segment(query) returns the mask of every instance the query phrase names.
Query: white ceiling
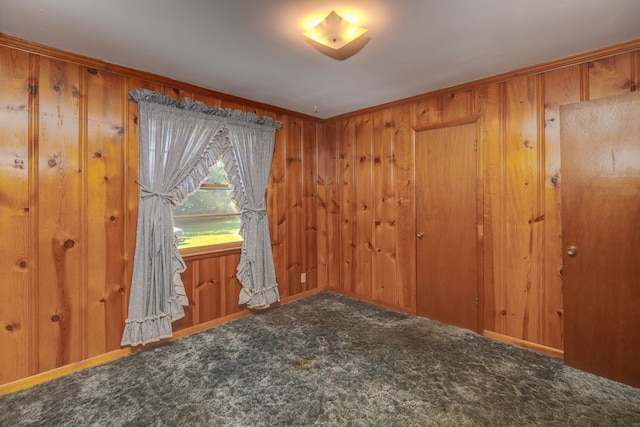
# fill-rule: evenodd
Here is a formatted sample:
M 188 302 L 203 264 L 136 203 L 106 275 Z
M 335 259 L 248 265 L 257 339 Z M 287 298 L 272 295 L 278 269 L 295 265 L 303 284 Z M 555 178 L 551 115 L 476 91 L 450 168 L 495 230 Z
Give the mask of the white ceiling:
M 0 0 L 0 32 L 12 36 L 168 77 L 225 93 L 324 118 L 404 98 L 629 40 L 640 38 L 640 0 L 191 0 Z M 344 61 L 337 61 L 321 54 L 303 40 L 303 20 L 311 14 L 328 14 L 332 9 L 339 11 L 346 8 L 360 9 L 366 18 L 362 25 L 369 30 L 370 41 L 360 53 Z

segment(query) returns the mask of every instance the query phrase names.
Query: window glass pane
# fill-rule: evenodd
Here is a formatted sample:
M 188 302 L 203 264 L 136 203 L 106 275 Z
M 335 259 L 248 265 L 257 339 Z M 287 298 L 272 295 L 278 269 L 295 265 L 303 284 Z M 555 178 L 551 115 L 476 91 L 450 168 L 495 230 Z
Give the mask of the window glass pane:
M 176 207 L 174 211 L 174 232 L 179 239 L 179 248 L 203 246 L 242 241 L 238 233 L 240 225 L 240 216 L 231 197 L 231 191 L 228 187 L 228 182 L 221 162 L 217 162 L 201 188 L 186 198 L 182 205 Z M 214 183 L 218 186 L 207 186 Z
M 206 189 L 200 189 L 186 198 L 182 205 L 176 207 L 174 211 L 174 218 L 179 216 L 192 215 L 230 214 L 238 213 L 236 206 L 231 197 L 231 190 L 224 188 L 208 188 Z
M 238 242 L 242 240 L 238 233 L 240 226 L 240 215 L 232 215 L 234 216 L 215 217 L 174 218 L 175 227 L 174 231 L 179 239 L 179 248 L 185 248 L 218 244 L 223 243 Z

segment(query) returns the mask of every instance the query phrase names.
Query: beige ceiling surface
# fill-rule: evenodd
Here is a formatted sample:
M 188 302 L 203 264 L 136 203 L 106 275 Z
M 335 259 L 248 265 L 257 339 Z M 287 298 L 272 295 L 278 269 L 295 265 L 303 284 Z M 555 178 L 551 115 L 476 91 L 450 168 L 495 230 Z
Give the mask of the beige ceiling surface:
M 640 38 L 640 0 L 229 0 L 0 0 L 0 33 L 161 75 L 229 94 L 324 118 L 372 106 L 633 39 Z M 346 8 L 360 9 L 366 17 L 362 25 L 368 29 L 371 40 L 360 53 L 344 61 L 337 61 L 322 55 L 303 40 L 303 21 L 311 14 L 321 14 Z

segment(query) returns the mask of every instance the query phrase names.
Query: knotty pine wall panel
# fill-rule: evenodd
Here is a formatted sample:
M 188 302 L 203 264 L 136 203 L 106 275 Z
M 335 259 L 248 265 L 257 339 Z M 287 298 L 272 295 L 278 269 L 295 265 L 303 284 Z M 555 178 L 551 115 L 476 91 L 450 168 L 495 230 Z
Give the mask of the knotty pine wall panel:
M 0 322 L 0 383 L 7 382 L 15 378 L 26 377 L 35 371 L 35 363 L 31 355 L 35 346 L 35 320 L 32 315 L 36 309 L 35 290 L 31 278 L 35 272 L 34 259 L 36 248 L 29 244 L 33 236 L 30 225 L 36 210 L 29 200 L 34 175 L 31 158 L 33 147 L 31 125 L 33 118 L 30 92 L 33 82 L 30 77 L 30 69 L 33 59 L 27 53 L 0 47 L 0 83 L 0 114 L 0 208 L 0 228 L 3 242 L 0 246 Z
M 3 130 L 0 136 L 0 225 L 3 234 L 0 243 L 0 292 L 0 385 L 117 350 L 127 312 L 135 244 L 138 198 L 138 104 L 126 98 L 129 91 L 141 87 L 165 93 L 180 100 L 186 97 L 214 106 L 239 109 L 283 121 L 283 129 L 277 132 L 273 166 L 267 191 L 268 215 L 280 294 L 288 298 L 325 286 L 318 279 L 317 196 L 318 140 L 325 138 L 325 125 L 317 119 L 95 60 L 35 45 L 0 35 L 0 124 Z M 187 257 L 183 279 L 190 303 L 183 318 L 174 323 L 174 332 L 241 313 L 246 309 L 238 305 L 240 286 L 235 274 L 241 251 L 231 251 Z M 301 285 L 300 274 L 307 272 L 307 282 Z
M 588 91 L 586 99 L 592 100 L 604 97 L 627 93 L 631 90 L 631 87 L 639 83 L 633 77 L 635 65 L 635 54 L 625 53 L 594 61 L 590 61 L 586 64 L 588 71 Z
M 284 247 L 287 254 L 287 260 L 286 269 L 288 288 L 284 290 L 284 297 L 302 292 L 301 276 L 303 264 L 302 258 L 303 250 L 303 241 L 300 237 L 299 231 L 304 233 L 303 200 L 303 187 L 304 175 L 301 175 L 302 169 L 302 132 L 301 121 L 297 118 L 290 118 L 287 123 L 287 148 L 285 154 L 286 158 L 285 189 L 286 208 L 288 213 L 285 220 L 286 228 L 285 235 L 287 236 Z M 298 179 L 290 179 L 294 176 Z
M 330 289 L 410 313 L 415 313 L 416 262 L 425 262 L 415 259 L 415 169 L 413 127 L 443 123 L 479 115 L 483 175 L 478 178 L 482 217 L 479 231 L 481 284 L 482 331 L 492 336 L 561 354 L 562 347 L 562 264 L 560 199 L 561 173 L 559 130 L 559 109 L 562 105 L 636 90 L 640 75 L 639 41 L 613 49 L 608 49 L 546 64 L 377 107 L 329 119 L 326 145 L 328 159 L 338 158 L 337 162 L 327 161 L 325 176 L 338 176 L 336 180 L 324 180 L 319 191 L 328 195 L 333 194 L 338 207 L 323 211 L 327 218 L 318 222 L 327 226 L 329 252 L 327 259 L 340 259 L 341 267 L 328 282 Z M 373 167 L 358 164 L 363 155 L 372 152 Z M 362 204 L 373 201 L 374 216 L 363 215 Z M 373 198 L 361 193 L 373 190 Z M 327 267 L 330 278 L 332 269 L 329 262 Z M 372 146 L 365 148 L 365 138 Z M 370 240 L 370 226 L 375 230 Z
M 322 154 L 326 157 L 325 171 L 326 175 L 324 187 L 326 196 L 324 204 L 326 207 L 325 212 L 327 216 L 326 222 L 327 248 L 327 255 L 326 272 L 327 280 L 326 285 L 328 289 L 337 290 L 342 290 L 342 286 L 340 270 L 340 259 L 341 253 L 339 244 L 341 236 L 340 231 L 340 203 L 339 182 L 340 178 L 339 167 L 339 158 L 338 145 L 339 143 L 338 132 L 339 123 L 333 123 L 326 127 L 325 153 Z
M 504 156 L 501 160 L 504 164 L 504 186 L 502 194 L 506 201 L 504 205 L 504 216 L 498 226 L 503 227 L 503 239 L 498 244 L 505 247 L 505 274 L 500 278 L 505 281 L 500 285 L 504 293 L 503 306 L 499 308 L 506 319 L 506 330 L 502 332 L 508 336 L 517 336 L 525 340 L 535 334 L 530 330 L 537 326 L 537 297 L 541 283 L 539 275 L 540 258 L 540 223 L 543 219 L 540 208 L 538 178 L 540 171 L 539 154 L 542 148 L 538 133 L 538 116 L 537 81 L 536 76 L 524 76 L 506 82 L 503 101 L 505 106 L 503 119 L 504 133 Z
M 92 280 L 87 282 L 87 329 L 93 333 L 88 334 L 88 358 L 118 347 L 121 336 L 116 332 L 124 327 L 124 300 L 121 292 L 125 258 L 124 224 L 125 202 L 123 197 L 125 185 L 122 168 L 124 162 L 126 146 L 123 142 L 126 103 L 122 96 L 123 76 L 88 68 L 85 75 L 86 93 L 86 126 L 80 130 L 86 132 L 81 138 L 86 147 L 83 158 L 85 174 L 84 191 L 88 196 L 86 201 L 87 241 L 92 243 L 84 245 L 87 269 L 92 274 Z M 115 254 L 108 257 L 104 254 Z
M 328 171 L 328 150 L 327 144 L 329 128 L 322 126 L 316 126 L 317 143 L 315 149 L 317 158 L 316 167 L 316 178 L 313 184 L 315 187 L 316 204 L 315 215 L 315 230 L 317 254 L 316 261 L 316 283 L 321 283 L 325 286 L 329 283 L 328 270 L 329 239 L 328 218 L 328 184 L 329 180 Z
M 357 117 L 355 121 L 355 143 L 354 176 L 357 183 L 355 198 L 355 224 L 354 229 L 355 237 L 354 260 L 354 292 L 367 298 L 371 298 L 372 290 L 372 277 L 373 271 L 372 264 L 374 259 L 373 248 L 373 233 L 374 229 L 373 210 L 374 202 L 372 159 L 372 114 L 366 114 Z
M 354 182 L 355 146 L 355 118 L 350 118 L 341 122 L 339 126 L 338 142 L 340 149 L 338 157 L 338 173 L 340 186 L 339 199 L 335 202 L 339 209 L 340 214 L 338 246 L 338 254 L 340 277 L 338 283 L 339 289 L 344 290 L 349 293 L 354 293 L 355 271 L 354 259 L 355 239 L 355 214 L 354 199 L 358 183 Z
M 563 348 L 563 326 L 562 261 L 562 244 L 561 199 L 560 128 L 560 118 L 559 113 L 561 105 L 579 102 L 581 98 L 580 77 L 580 66 L 573 66 L 545 73 L 543 82 L 544 88 L 544 176 L 544 247 L 542 251 L 546 258 L 543 264 L 545 270 L 542 274 L 545 283 L 542 303 L 539 309 L 541 318 L 540 341 L 553 348 Z
M 37 93 L 39 104 L 37 163 L 33 165 L 38 169 L 37 227 L 38 275 L 38 368 L 43 371 L 81 360 L 87 356 L 87 290 L 85 278 L 87 271 L 85 253 L 86 237 L 86 208 L 87 196 L 84 191 L 83 181 L 85 152 L 81 138 L 82 126 L 86 126 L 84 86 L 87 69 L 68 62 L 41 56 L 40 61 Z
M 393 114 L 392 109 L 373 112 L 371 142 L 373 154 L 373 168 L 372 172 L 373 188 L 373 205 L 371 209 L 374 213 L 373 221 L 374 233 L 372 244 L 373 258 L 372 262 L 373 266 L 371 286 L 371 298 L 375 301 L 395 301 L 395 291 L 398 238 L 396 232 L 395 168 L 394 145 Z
M 397 244 L 396 251 L 397 279 L 400 285 L 396 290 L 394 304 L 403 310 L 416 311 L 416 226 L 415 203 L 415 151 L 412 127 L 416 125 L 416 104 L 412 103 L 394 107 L 392 112 L 394 127 L 394 158 L 395 174 L 394 186 L 396 205 L 396 220 Z
M 270 213 L 269 217 L 271 238 L 275 269 L 277 278 L 287 278 L 287 250 L 286 246 L 287 230 L 287 215 L 285 214 L 287 206 L 286 169 L 287 165 L 286 160 L 286 155 L 288 139 L 288 117 L 279 117 L 283 125 L 284 132 L 280 131 L 276 133 L 276 142 L 272 162 L 269 184 L 269 186 L 275 190 L 267 193 L 267 197 L 268 209 Z M 288 287 L 282 289 L 283 293 L 288 294 L 289 290 Z M 278 214 L 273 215 L 274 211 Z
M 504 120 L 504 97 L 505 87 L 503 83 L 479 87 L 475 92 L 478 111 L 482 118 L 482 138 L 480 142 L 483 146 L 484 156 L 484 203 L 482 208 L 483 212 L 484 242 L 483 252 L 484 264 L 479 266 L 482 271 L 484 287 L 483 292 L 484 300 L 483 327 L 489 331 L 505 330 L 507 322 L 506 311 L 502 309 L 506 303 L 506 293 L 504 288 L 505 260 L 505 247 L 501 244 L 505 239 L 504 228 L 500 225 L 504 222 L 506 206 L 504 195 L 506 164 L 500 160 L 505 157 L 504 132 L 502 124 Z
M 301 291 L 306 291 L 317 288 L 318 284 L 318 263 L 319 255 L 318 224 L 317 226 L 318 218 L 317 213 L 319 206 L 317 198 L 318 152 L 318 148 L 321 144 L 321 132 L 317 123 L 310 121 L 302 121 L 302 167 L 303 187 L 302 199 L 303 203 L 302 210 L 304 223 L 303 226 L 305 236 L 304 240 L 305 246 L 301 252 L 302 271 L 306 273 L 306 281 L 302 285 Z

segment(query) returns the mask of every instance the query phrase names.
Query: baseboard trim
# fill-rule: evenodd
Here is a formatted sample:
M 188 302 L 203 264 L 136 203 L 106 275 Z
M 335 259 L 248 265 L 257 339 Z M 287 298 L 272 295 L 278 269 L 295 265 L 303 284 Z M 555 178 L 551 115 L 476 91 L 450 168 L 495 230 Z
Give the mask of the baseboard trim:
M 491 331 L 487 330 L 483 330 L 483 336 L 499 341 L 514 345 L 536 351 L 560 358 L 564 358 L 564 351 L 559 349 L 554 348 L 512 337 Z
M 203 331 L 222 324 L 245 317 L 254 313 L 252 310 L 245 309 L 239 312 L 190 327 L 174 332 L 173 337 L 158 342 L 136 347 L 126 347 L 80 361 L 8 383 L 0 385 L 0 396 L 27 388 L 73 373 L 118 359 L 134 353 L 163 345 L 167 343 L 190 335 L 197 332 Z M 274 307 L 306 297 L 322 291 L 324 289 L 314 289 L 283 298 L 282 297 L 281 301 L 273 305 Z

